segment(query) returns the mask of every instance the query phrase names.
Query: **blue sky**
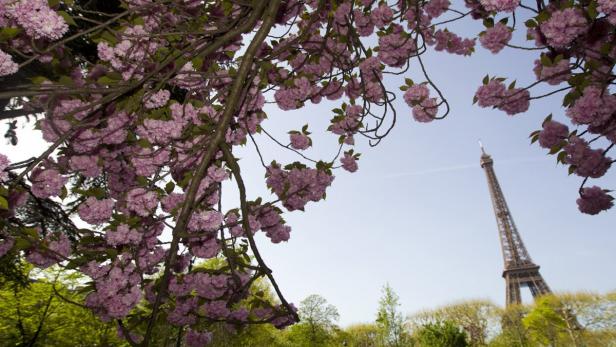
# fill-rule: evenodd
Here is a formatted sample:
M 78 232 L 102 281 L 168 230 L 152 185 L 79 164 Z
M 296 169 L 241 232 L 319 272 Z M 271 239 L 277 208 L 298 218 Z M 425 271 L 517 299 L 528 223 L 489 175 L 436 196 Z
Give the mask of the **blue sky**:
M 520 87 L 536 81 L 532 69 L 536 53 L 506 49 L 496 56 L 478 46 L 476 55 L 467 58 L 441 53 L 431 53 L 424 57 L 429 73 L 451 102 L 452 112 L 447 119 L 427 124 L 414 122 L 406 105 L 398 99 L 398 121 L 392 133 L 377 148 L 369 148 L 365 139 L 358 138 L 357 147 L 362 154 L 359 172 L 351 174 L 339 170 L 324 202 L 308 204 L 305 212 L 288 213 L 285 217 L 293 229 L 289 243 L 272 246 L 264 236 L 259 238 L 262 252 L 288 298 L 296 303 L 313 292 L 321 295 L 339 309 L 341 326 L 374 320 L 382 285 L 389 283 L 400 297 L 401 312 L 408 313 L 471 298 L 485 298 L 503 306 L 505 294 L 504 281 L 501 277 L 503 265 L 496 225 L 485 176 L 479 165 L 479 138 L 496 161 L 494 167 L 518 228 L 534 261 L 540 265 L 543 276 L 554 291 L 607 291 L 616 289 L 615 211 L 589 216 L 578 213 L 575 201 L 581 179 L 568 175 L 565 167 L 556 165 L 555 158 L 536 145 L 530 145 L 528 134 L 539 128 L 548 113 L 568 124 L 561 106 L 562 94 L 536 101 L 526 113 L 511 117 L 499 111 L 472 106 L 472 98 L 484 75 L 515 76 Z M 270 118 L 263 127 L 285 141 L 287 131 L 309 123 L 316 146 L 306 152 L 313 157 L 330 158 L 336 147 L 336 137 L 324 132 L 336 104 L 322 103 L 289 113 L 270 108 Z M 258 163 L 255 151 L 249 146 L 237 152 L 244 165 L 244 175 L 249 182 L 249 197 L 269 196 L 263 182 L 264 171 Z M 284 162 L 299 160 L 261 136 L 257 140 L 268 162 L 274 159 Z M 406 76 L 422 83 L 416 61 L 407 75 L 387 82 L 389 89 L 396 90 Z M 479 22 L 466 22 L 458 30 L 469 35 L 483 30 Z M 616 189 L 615 175 L 611 172 L 604 178 L 594 182 L 606 188 Z M 516 37 L 518 44 L 524 42 L 522 33 Z
M 485 298 L 504 305 L 504 281 L 501 277 L 503 265 L 495 221 L 485 177 L 479 165 L 480 152 L 477 142 L 480 137 L 495 161 L 494 167 L 519 230 L 534 261 L 540 265 L 543 276 L 554 291 L 590 290 L 603 292 L 616 289 L 615 210 L 595 216 L 583 215 L 577 211 L 575 200 L 581 179 L 571 175 L 540 147 L 529 144 L 528 133 L 537 129 L 548 114 L 553 113 L 555 119 L 565 120 L 560 95 L 535 102 L 527 113 L 510 117 L 499 111 L 478 108 L 471 104 L 473 95 L 485 74 L 517 77 L 519 86 L 535 82 L 532 72 L 534 53 L 506 49 L 496 57 L 478 46 L 475 56 L 467 58 L 432 52 L 424 58 L 430 74 L 451 102 L 452 112 L 447 119 L 427 124 L 413 122 L 409 108 L 399 99 L 396 105 L 399 112 L 396 127 L 377 148 L 369 148 L 365 139 L 357 138 L 357 151 L 361 152 L 360 170 L 355 174 L 339 171 L 325 201 L 308 205 L 305 212 L 288 213 L 285 218 L 293 228 L 289 243 L 273 245 L 261 234 L 258 239 L 262 252 L 288 299 L 297 303 L 310 294 L 320 294 L 339 309 L 342 326 L 374 320 L 382 286 L 388 282 L 400 296 L 401 312 L 408 313 L 470 298 Z M 309 122 L 315 146 L 305 152 L 312 157 L 330 159 L 336 151 L 337 137 L 324 131 L 337 104 L 325 103 L 290 112 L 283 112 L 271 107 L 263 127 L 282 140 L 287 140 L 286 132 Z M 264 171 L 250 145 L 235 151 L 241 160 L 250 199 L 270 196 L 263 181 Z M 0 151 L 17 160 L 27 153 L 41 153 L 39 135 L 26 132 L 18 149 L 0 143 Z M 267 162 L 274 160 L 285 163 L 300 159 L 259 135 L 257 139 Z M 418 65 L 414 61 L 408 74 L 387 82 L 389 89 L 396 90 L 406 76 L 422 83 Z M 482 30 L 480 23 L 466 21 L 458 28 L 469 36 Z M 606 188 L 616 189 L 615 173 L 596 182 Z M 235 200 L 228 188 L 224 193 L 229 209 Z

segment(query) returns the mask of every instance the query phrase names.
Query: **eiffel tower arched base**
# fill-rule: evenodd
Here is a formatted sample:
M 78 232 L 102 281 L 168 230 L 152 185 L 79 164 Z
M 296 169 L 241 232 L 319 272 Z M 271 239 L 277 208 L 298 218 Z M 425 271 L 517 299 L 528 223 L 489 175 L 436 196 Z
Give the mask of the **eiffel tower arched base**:
M 526 286 L 530 289 L 532 296 L 535 298 L 539 296 L 551 293 L 550 289 L 545 281 L 542 277 L 539 271 L 540 266 L 533 264 L 528 264 L 522 266 L 507 268 L 502 275 L 506 282 L 506 301 L 507 305 L 522 303 L 521 292 L 521 287 Z

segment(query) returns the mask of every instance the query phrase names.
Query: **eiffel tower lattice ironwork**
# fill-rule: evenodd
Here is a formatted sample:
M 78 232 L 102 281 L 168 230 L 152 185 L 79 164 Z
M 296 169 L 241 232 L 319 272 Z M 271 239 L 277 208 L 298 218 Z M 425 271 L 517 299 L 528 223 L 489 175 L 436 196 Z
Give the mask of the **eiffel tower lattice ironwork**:
M 522 303 L 520 290 L 522 286 L 528 286 L 534 298 L 538 296 L 551 293 L 551 291 L 547 284 L 539 272 L 540 267 L 533 262 L 518 232 L 508 207 L 494 170 L 492 157 L 487 154 L 481 145 L 482 153 L 480 163 L 486 174 L 493 206 L 499 231 L 500 242 L 504 260 L 504 270 L 502 275 L 506 283 L 506 305 Z

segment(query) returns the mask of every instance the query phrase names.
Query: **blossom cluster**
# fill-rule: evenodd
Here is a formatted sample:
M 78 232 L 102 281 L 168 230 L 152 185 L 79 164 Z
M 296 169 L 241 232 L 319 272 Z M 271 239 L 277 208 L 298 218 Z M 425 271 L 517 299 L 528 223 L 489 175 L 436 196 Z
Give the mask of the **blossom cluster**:
M 386 134 L 395 97 L 386 78 L 405 73 L 410 61 L 430 49 L 466 57 L 474 54 L 476 41 L 495 55 L 510 43 L 515 25 L 507 26 L 507 18 L 517 14 L 520 0 L 465 0 L 471 18 L 482 20 L 487 29 L 476 37 L 466 38 L 453 31 L 450 18 L 437 18 L 460 11 L 447 0 L 430 0 L 411 5 L 405 1 L 342 0 L 335 2 L 284 0 L 272 18 L 265 15 L 277 2 L 255 2 L 252 7 L 240 2 L 123 0 L 114 12 L 102 7 L 93 12 L 62 2 L 39 0 L 0 1 L 0 77 L 31 88 L 15 88 L 10 110 L 37 112 L 37 128 L 53 148 L 53 156 L 30 161 L 17 183 L 13 182 L 7 157 L 0 155 L 0 181 L 11 217 L 30 199 L 48 199 L 44 202 L 62 207 L 68 219 L 78 216 L 90 226 L 78 229 L 69 241 L 66 230 L 39 228 L 38 236 L 18 224 L 0 235 L 0 255 L 20 253 L 40 268 L 66 262 L 91 277 L 94 283 L 85 303 L 105 320 L 125 318 L 140 302 L 150 308 L 160 304 L 168 323 L 186 327 L 185 344 L 204 345 L 213 339 L 202 319 L 226 321 L 236 325 L 259 319 L 280 328 L 294 322 L 294 306 L 241 302 L 250 292 L 246 286 L 269 271 L 260 263 L 254 272 L 242 261 L 250 255 L 245 244 L 257 255 L 253 235 L 260 230 L 275 244 L 289 240 L 291 227 L 284 221 L 282 207 L 291 212 L 323 199 L 334 178 L 332 170 L 358 171 L 358 156 L 353 147 L 360 134 L 377 144 Z M 552 3 L 537 9 L 537 16 L 526 21 L 530 38 L 540 52 L 533 67 L 537 80 L 553 86 L 566 83 L 564 104 L 575 130 L 550 118 L 533 137 L 580 177 L 602 177 L 613 164 L 606 150 L 592 148 L 586 134 L 616 143 L 616 100 L 610 89 L 616 7 L 610 0 L 592 2 Z M 241 174 L 226 172 L 238 162 L 232 157 L 237 146 L 260 143 L 252 138 L 265 130 L 268 104 L 286 112 L 323 102 L 337 103 L 326 129 L 340 140 L 336 157 L 310 168 L 298 162 L 285 166 L 275 162 L 265 168 L 267 184 L 277 201 L 242 201 L 243 212 L 238 208 L 223 213 L 220 200 L 224 185 L 240 183 Z M 532 99 L 528 88 L 505 86 L 504 79 L 486 77 L 474 96 L 479 107 L 494 107 L 511 115 L 526 112 Z M 404 102 L 417 122 L 431 122 L 447 102 L 427 73 L 424 82 L 402 85 Z M 595 214 L 613 206 L 609 191 L 596 187 L 583 187 L 577 203 L 581 212 Z M 314 145 L 307 127 L 288 133 L 289 139 L 274 142 L 297 153 Z M 229 257 L 229 267 L 196 271 L 193 262 L 221 256 Z M 290 30 L 278 37 L 253 33 L 276 26 Z M 105 30 L 83 29 L 101 19 L 92 13 L 108 15 Z M 170 267 L 164 277 L 155 277 L 165 264 Z M 42 76 L 29 76 L 40 69 Z
M 283 205 L 290 211 L 299 210 L 303 210 L 306 204 L 310 201 L 316 202 L 324 198 L 326 189 L 333 182 L 334 177 L 323 170 L 309 168 L 298 165 L 289 169 L 282 168 L 278 163 L 274 162 L 267 167 L 266 176 L 266 182 L 269 188 L 283 201 Z
M 484 81 L 484 84 L 477 89 L 475 96 L 477 104 L 481 107 L 494 107 L 504 111 L 509 115 L 513 115 L 527 111 L 530 103 L 530 94 L 527 89 L 515 88 L 512 87 L 506 88 L 503 82 L 499 79 L 492 78 L 488 81 Z

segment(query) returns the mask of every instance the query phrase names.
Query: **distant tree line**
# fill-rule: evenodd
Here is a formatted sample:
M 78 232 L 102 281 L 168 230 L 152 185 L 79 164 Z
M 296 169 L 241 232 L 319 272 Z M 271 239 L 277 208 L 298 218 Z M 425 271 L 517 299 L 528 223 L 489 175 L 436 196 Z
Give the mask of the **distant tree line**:
M 477 300 L 456 303 L 406 316 L 400 311 L 399 297 L 389 285 L 384 285 L 374 321 L 342 328 L 338 324 L 339 312 L 320 295 L 310 295 L 299 304 L 298 311 L 302 321 L 281 331 L 266 323 L 237 327 L 221 322 L 213 331 L 214 337 L 207 347 L 329 347 L 338 346 L 361 347 L 604 347 L 616 347 L 616 292 L 606 294 L 582 293 L 560 294 L 541 297 L 532 304 L 501 308 L 487 301 Z M 79 273 L 69 273 L 53 268 L 43 271 L 25 265 L 20 267 L 23 275 L 11 278 L 4 276 L 0 282 L 0 346 L 47 346 L 51 347 L 80 346 L 97 347 L 128 346 L 118 334 L 116 322 L 102 322 L 83 306 L 84 296 L 79 288 L 89 285 Z M 185 343 L 178 327 L 163 324 L 155 331 L 155 347 L 184 347 Z M 275 297 L 265 282 L 256 282 L 250 290 L 275 304 Z M 222 265 L 215 260 L 198 266 L 214 268 Z M 146 309 L 138 306 L 136 310 Z

